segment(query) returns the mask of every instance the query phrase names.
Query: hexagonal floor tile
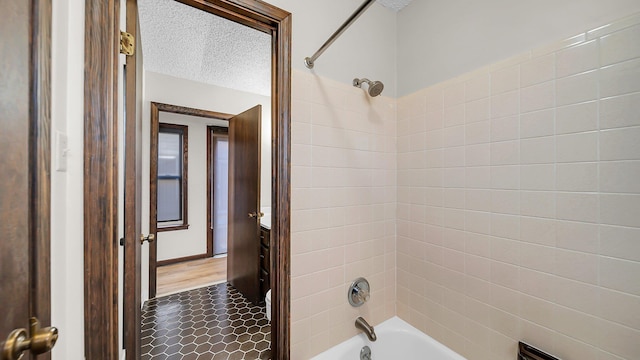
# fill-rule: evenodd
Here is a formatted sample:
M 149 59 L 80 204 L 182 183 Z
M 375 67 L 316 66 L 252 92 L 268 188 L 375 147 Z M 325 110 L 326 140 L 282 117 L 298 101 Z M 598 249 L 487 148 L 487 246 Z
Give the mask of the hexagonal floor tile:
M 145 303 L 142 313 L 142 359 L 166 360 L 173 359 L 244 359 L 248 360 L 263 359 L 270 359 L 270 325 L 265 317 L 264 307 L 256 306 L 250 303 L 231 285 L 223 283 L 150 300 Z

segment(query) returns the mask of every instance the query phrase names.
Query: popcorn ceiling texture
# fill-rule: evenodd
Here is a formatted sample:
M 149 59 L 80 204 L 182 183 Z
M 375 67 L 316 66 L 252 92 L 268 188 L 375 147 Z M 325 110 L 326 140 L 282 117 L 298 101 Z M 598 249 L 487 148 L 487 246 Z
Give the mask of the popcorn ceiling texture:
M 139 0 L 141 36 L 145 70 L 233 89 L 269 96 L 270 92 L 271 37 L 267 34 L 171 0 Z
M 388 8 L 390 8 L 396 11 L 400 11 L 401 10 L 408 5 L 411 1 L 412 0 L 378 0 L 378 3 Z

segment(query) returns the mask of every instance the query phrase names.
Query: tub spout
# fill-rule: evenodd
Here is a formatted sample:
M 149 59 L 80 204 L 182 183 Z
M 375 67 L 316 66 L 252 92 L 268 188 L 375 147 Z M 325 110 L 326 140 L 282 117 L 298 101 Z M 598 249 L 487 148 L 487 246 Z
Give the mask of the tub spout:
M 355 326 L 366 334 L 369 340 L 373 342 L 377 340 L 377 337 L 375 333 L 374 328 L 373 326 L 369 325 L 365 319 L 361 317 L 358 317 L 355 322 Z

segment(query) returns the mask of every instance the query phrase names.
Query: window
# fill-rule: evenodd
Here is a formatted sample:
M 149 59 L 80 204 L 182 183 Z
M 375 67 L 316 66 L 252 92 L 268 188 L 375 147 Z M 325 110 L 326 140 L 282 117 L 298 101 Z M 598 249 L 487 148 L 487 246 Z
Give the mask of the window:
M 187 158 L 188 126 L 159 123 L 157 171 L 157 225 L 158 231 L 176 230 L 188 228 L 187 215 Z

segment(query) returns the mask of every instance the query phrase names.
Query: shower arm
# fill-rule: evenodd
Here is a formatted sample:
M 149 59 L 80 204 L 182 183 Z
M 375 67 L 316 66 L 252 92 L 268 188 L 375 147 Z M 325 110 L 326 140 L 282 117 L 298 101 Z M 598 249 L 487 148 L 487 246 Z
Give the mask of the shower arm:
M 307 68 L 311 69 L 314 67 L 314 63 L 317 59 L 340 35 L 358 19 L 360 15 L 372 5 L 376 0 L 365 0 L 353 14 L 341 25 L 339 29 L 335 31 L 325 43 L 310 57 L 305 57 L 305 64 Z

